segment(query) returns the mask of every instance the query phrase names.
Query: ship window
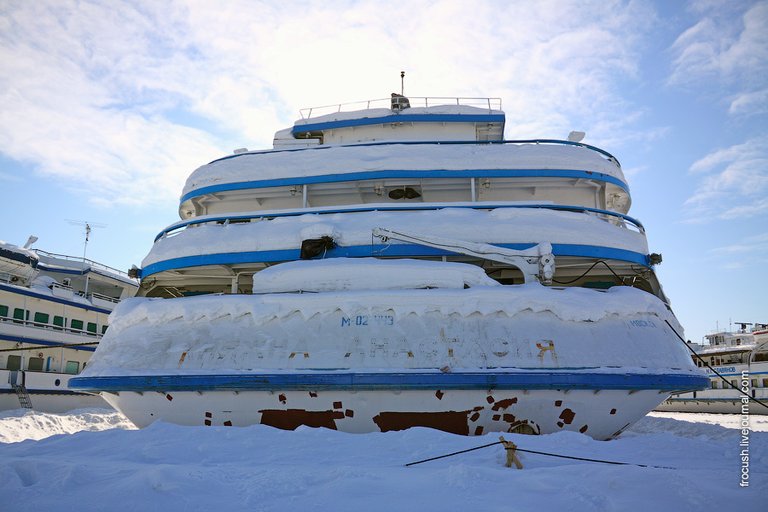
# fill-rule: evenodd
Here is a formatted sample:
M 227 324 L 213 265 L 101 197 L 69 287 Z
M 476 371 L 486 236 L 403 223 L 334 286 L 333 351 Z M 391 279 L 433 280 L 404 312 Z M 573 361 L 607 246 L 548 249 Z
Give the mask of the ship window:
M 103 334 L 107 331 L 108 325 L 103 325 L 102 328 L 102 334 Z
M 35 312 L 34 317 L 34 322 L 36 323 L 47 324 L 49 321 L 49 314 L 40 312 Z
M 31 371 L 42 371 L 43 367 L 43 358 L 35 357 L 30 357 L 28 360 L 28 370 Z
M 762 378 L 762 387 L 768 387 L 768 378 L 764 378 L 763 380 Z
M 66 361 L 65 373 L 70 374 L 77 374 L 79 371 L 80 363 L 77 361 Z
M 65 320 L 64 317 L 60 316 L 54 316 L 53 321 L 53 325 L 59 327 L 59 328 L 63 328 L 65 324 Z
M 711 388 L 714 389 L 718 389 L 718 381 L 712 380 L 711 383 Z
M 88 322 L 87 325 L 87 331 L 90 333 L 96 334 L 97 332 L 97 324 L 92 322 Z
M 22 322 L 29 319 L 29 313 L 28 311 L 21 308 L 16 308 L 14 309 L 13 318 L 18 322 Z
M 82 320 L 72 319 L 70 323 L 70 328 L 78 330 L 82 330 L 84 324 Z
M 7 317 L 8 315 L 9 310 L 8 306 L 2 305 L 0 305 L 0 317 Z
M 9 370 L 21 370 L 21 356 L 15 355 L 9 355 L 7 358 L 7 363 L 6 368 Z
M 737 381 L 735 380 L 731 380 L 730 383 L 732 387 L 737 387 Z
M 758 380 L 759 379 L 751 379 L 751 385 L 754 389 L 755 388 L 759 387 Z

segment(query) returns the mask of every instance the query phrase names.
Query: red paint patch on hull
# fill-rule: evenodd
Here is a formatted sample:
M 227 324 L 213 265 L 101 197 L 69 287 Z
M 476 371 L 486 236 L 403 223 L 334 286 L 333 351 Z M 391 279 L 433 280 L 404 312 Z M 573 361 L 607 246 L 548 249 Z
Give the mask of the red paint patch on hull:
M 289 409 L 287 410 L 263 410 L 259 411 L 262 415 L 261 420 L 261 424 L 267 425 L 286 430 L 294 430 L 298 427 L 303 425 L 311 427 L 323 427 L 335 430 L 337 429 L 335 420 L 344 418 L 344 413 L 340 411 L 309 411 L 297 409 Z
M 469 435 L 468 417 L 469 411 L 448 411 L 444 412 L 381 412 L 372 419 L 379 427 L 382 432 L 404 430 L 413 427 L 426 427 L 457 434 L 464 435 Z

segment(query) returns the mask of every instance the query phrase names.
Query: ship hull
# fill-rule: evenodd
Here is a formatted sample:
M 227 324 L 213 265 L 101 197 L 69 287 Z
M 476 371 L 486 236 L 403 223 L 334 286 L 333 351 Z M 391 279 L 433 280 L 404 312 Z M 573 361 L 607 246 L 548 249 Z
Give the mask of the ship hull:
M 385 431 L 422 426 L 471 435 L 493 431 L 541 434 L 573 429 L 603 440 L 614 436 L 662 402 L 670 393 L 703 388 L 707 378 L 692 365 L 686 350 L 670 326 L 674 318 L 655 296 L 626 287 L 605 292 L 524 285 L 473 289 L 208 296 L 173 299 L 132 299 L 120 304 L 109 330 L 86 372 L 69 384 L 79 391 L 97 392 L 140 427 L 159 420 L 189 425 L 236 425 L 265 424 L 283 428 L 321 426 L 351 432 Z

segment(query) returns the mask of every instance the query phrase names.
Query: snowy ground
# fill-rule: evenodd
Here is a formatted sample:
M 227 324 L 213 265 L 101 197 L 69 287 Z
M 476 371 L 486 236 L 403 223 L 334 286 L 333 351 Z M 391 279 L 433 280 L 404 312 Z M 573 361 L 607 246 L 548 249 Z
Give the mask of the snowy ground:
M 751 416 L 749 438 L 749 487 L 740 487 L 742 441 L 739 415 L 652 413 L 615 441 L 601 442 L 580 434 L 566 432 L 542 436 L 505 435 L 521 448 L 591 458 L 667 467 L 672 469 L 591 463 L 522 453 L 523 471 L 504 467 L 505 453 L 499 445 L 406 468 L 405 463 L 498 441 L 498 434 L 467 438 L 426 429 L 374 434 L 348 434 L 322 429 L 303 428 L 291 433 L 263 426 L 243 428 L 211 427 L 182 427 L 160 423 L 138 431 L 122 416 L 110 410 L 88 410 L 59 415 L 13 411 L 0 414 L 0 509 L 19 511 L 180 511 L 243 510 L 254 511 L 317 510 L 409 511 L 610 510 L 763 510 L 768 492 L 768 417 Z

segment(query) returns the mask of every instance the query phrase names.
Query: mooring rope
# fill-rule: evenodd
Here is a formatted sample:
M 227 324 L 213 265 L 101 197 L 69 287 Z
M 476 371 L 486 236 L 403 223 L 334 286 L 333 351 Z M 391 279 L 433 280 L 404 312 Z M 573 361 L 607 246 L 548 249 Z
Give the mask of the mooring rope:
M 583 461 L 616 465 L 626 465 L 650 468 L 667 469 L 678 469 L 673 467 L 650 465 L 626 462 L 613 461 L 565 455 L 533 450 L 529 450 L 516 447 L 516 451 L 547 456 L 566 459 Z M 405 464 L 406 467 L 453 456 L 501 444 L 505 444 L 501 441 L 495 442 L 468 449 L 430 458 Z

